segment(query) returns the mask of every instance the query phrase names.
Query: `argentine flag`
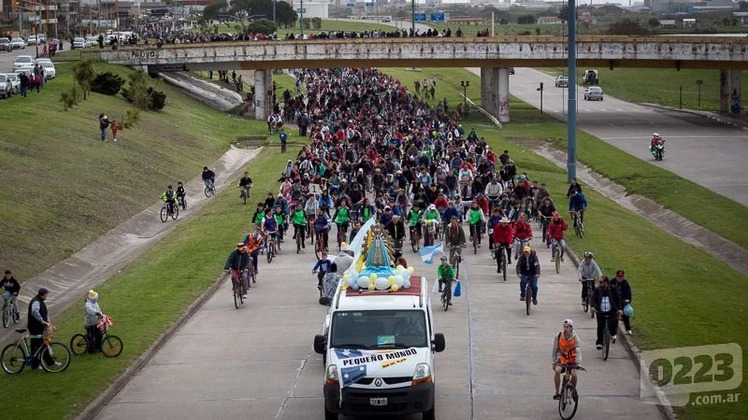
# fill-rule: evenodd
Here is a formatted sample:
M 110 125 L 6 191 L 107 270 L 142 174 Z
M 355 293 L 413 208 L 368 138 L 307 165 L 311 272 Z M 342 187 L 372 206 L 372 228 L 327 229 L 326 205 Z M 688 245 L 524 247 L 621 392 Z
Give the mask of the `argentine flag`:
M 335 348 L 334 350 L 336 354 L 336 356 L 340 359 L 344 359 L 357 357 L 361 357 L 364 355 L 361 351 L 353 349 L 343 349 Z
M 434 245 L 423 247 L 419 251 L 419 253 L 422 258 L 423 262 L 427 264 L 432 264 L 434 263 L 433 259 L 435 254 L 439 253 L 443 253 L 443 244 L 444 243 L 440 242 Z
M 341 388 L 348 387 L 367 375 L 367 369 L 366 365 L 361 365 L 359 366 L 349 367 L 345 367 L 341 369 Z

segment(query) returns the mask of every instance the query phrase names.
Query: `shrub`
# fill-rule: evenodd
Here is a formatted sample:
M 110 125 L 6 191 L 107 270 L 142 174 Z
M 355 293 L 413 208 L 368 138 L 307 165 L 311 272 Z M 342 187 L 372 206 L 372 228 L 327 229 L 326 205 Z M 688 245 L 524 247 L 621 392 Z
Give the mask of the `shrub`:
M 100 73 L 93 79 L 91 86 L 91 91 L 108 95 L 116 95 L 121 89 L 125 82 L 121 77 L 110 72 Z
M 269 35 L 273 33 L 277 30 L 277 25 L 273 21 L 265 19 L 260 19 L 250 23 L 247 29 L 250 32 L 257 33 L 261 33 L 265 35 Z
M 161 91 L 157 91 L 152 88 L 148 89 L 150 100 L 149 109 L 156 111 L 163 109 L 165 105 L 166 99 L 166 95 Z
M 131 128 L 139 119 L 140 109 L 133 107 L 126 109 L 126 113 L 122 120 L 122 128 L 125 129 Z

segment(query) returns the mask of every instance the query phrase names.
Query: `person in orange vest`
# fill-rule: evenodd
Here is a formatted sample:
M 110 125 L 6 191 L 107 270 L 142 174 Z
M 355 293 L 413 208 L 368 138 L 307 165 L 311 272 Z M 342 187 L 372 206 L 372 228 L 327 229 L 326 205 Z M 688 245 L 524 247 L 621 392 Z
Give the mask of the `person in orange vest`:
M 553 397 L 554 401 L 560 399 L 560 395 L 559 391 L 560 385 L 560 377 L 565 365 L 571 364 L 581 368 L 582 359 L 580 341 L 573 327 L 574 325 L 573 320 L 566 318 L 563 322 L 563 331 L 556 336 L 554 341 L 552 354 L 554 377 L 555 393 Z M 575 369 L 570 372 L 572 376 L 571 381 L 572 386 L 577 387 L 577 373 Z

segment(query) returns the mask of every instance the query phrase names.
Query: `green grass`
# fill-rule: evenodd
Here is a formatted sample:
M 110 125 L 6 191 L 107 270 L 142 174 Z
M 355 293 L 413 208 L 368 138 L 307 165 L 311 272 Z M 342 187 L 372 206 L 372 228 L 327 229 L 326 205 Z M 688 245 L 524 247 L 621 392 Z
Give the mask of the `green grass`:
M 661 230 L 656 226 L 588 188 L 586 194 L 591 206 L 585 215 L 587 235 L 582 240 L 567 234 L 568 243 L 578 253 L 592 249 L 605 273 L 610 275 L 620 268 L 625 269 L 633 290 L 636 313 L 633 323 L 635 332 L 634 341 L 643 349 L 651 349 L 736 342 L 744 347 L 748 346 L 748 336 L 740 332 L 748 319 L 748 312 L 742 310 L 743 303 L 748 297 L 748 287 L 744 286 L 748 276 L 742 275 L 706 253 Z M 513 122 L 501 130 L 477 119 L 469 126 L 474 126 L 480 136 L 484 136 L 495 150 L 508 149 L 522 171 L 527 171 L 531 178 L 547 184 L 558 205 L 565 206 L 566 176 L 564 171 L 548 161 L 508 140 L 513 139 L 543 140 L 552 135 L 560 123 L 539 116 L 537 110 L 525 104 L 518 104 L 515 99 L 511 108 Z M 690 406 L 676 411 L 682 418 L 705 419 L 748 418 L 748 404 L 699 407 Z M 618 156 L 607 157 L 624 169 L 629 161 L 621 162 Z M 714 218 L 727 218 L 725 209 L 715 209 Z M 744 381 L 738 392 L 748 392 L 748 382 Z M 386 70 L 399 78 L 402 72 Z M 743 354 L 743 364 L 748 363 L 748 354 Z M 449 99 L 458 92 L 444 93 Z M 702 193 L 691 192 L 697 200 Z
M 629 192 L 645 196 L 692 221 L 744 247 L 748 247 L 748 221 L 744 216 L 747 209 L 740 204 L 699 185 L 635 157 L 580 130 L 577 135 L 578 160 L 597 172 L 626 187 Z M 504 138 L 524 138 L 553 139 L 554 146 L 566 151 L 567 126 L 549 116 L 541 116 L 537 109 L 511 96 L 510 103 L 511 123 L 505 125 L 501 133 Z M 433 104 L 446 97 L 451 107 L 462 101 L 460 80 L 469 80 L 468 97 L 480 104 L 480 78 L 466 70 L 453 68 L 425 69 L 419 72 L 402 69 L 386 68 L 385 71 L 403 81 L 412 91 L 414 81 L 426 77 L 430 80 L 435 75 L 438 80 L 436 92 L 437 100 L 428 101 Z M 476 122 L 484 121 L 484 117 L 477 112 L 472 112 L 463 124 L 467 131 Z
M 22 281 L 66 258 L 158 199 L 166 185 L 188 180 L 199 175 L 202 167 L 210 164 L 223 153 L 238 135 L 265 135 L 264 124 L 227 115 L 199 103 L 174 88 L 154 80 L 153 85 L 167 94 L 167 105 L 161 112 L 143 112 L 135 128 L 120 130 L 118 143 L 99 141 L 98 114 L 104 113 L 119 121 L 130 104 L 119 96 L 109 96 L 92 93 L 89 98 L 66 113 L 58 101 L 61 91 L 72 86 L 71 64 L 59 64 L 57 79 L 45 85 L 41 94 L 30 93 L 25 100 L 19 96 L 4 101 L 0 115 L 0 172 L 3 182 L 0 187 L 0 227 L 7 245 L 0 255 L 0 266 L 12 269 Z M 125 76 L 130 71 L 123 67 L 95 64 L 96 72 L 110 71 Z
M 231 190 L 218 195 L 192 219 L 180 225 L 146 254 L 127 267 L 124 273 L 116 275 L 98 288 L 102 310 L 113 317 L 115 324 L 110 332 L 124 340 L 124 352 L 117 359 L 107 359 L 100 355 L 75 356 L 66 372 L 54 375 L 26 370 L 19 375 L 9 376 L 3 373 L 0 382 L 5 400 L 4 411 L 9 418 L 30 418 L 51 419 L 72 418 L 97 396 L 132 362 L 143 353 L 212 282 L 221 271 L 226 258 L 236 241 L 242 239 L 250 227 L 247 222 L 254 206 L 242 206 L 236 194 Z M 256 184 L 255 191 L 276 190 L 276 173 L 284 164 L 286 158 L 298 152 L 298 148 L 290 147 L 288 155 L 281 155 L 276 148 L 265 150 L 247 167 Z M 81 307 L 76 305 L 51 321 L 59 327 L 52 339 L 68 344 L 72 334 L 81 331 Z M 43 405 L 29 395 L 45 395 Z M 49 295 L 50 302 L 55 299 L 54 294 Z M 226 304 L 232 305 L 227 295 Z
M 678 71 L 673 69 L 616 68 L 612 70 L 608 68 L 596 68 L 599 72 L 600 84 L 605 93 L 626 101 L 641 103 L 653 103 L 677 108 L 681 106 L 681 95 L 680 90 L 682 85 L 682 108 L 698 110 L 719 111 L 720 107 L 719 98 L 719 71 L 713 70 L 701 70 L 687 69 Z M 744 96 L 748 94 L 748 74 L 742 73 L 741 89 Z M 565 69 L 553 68 L 548 68 L 544 70 L 555 75 L 564 73 Z M 577 80 L 580 84 L 585 68 L 579 68 Z M 696 80 L 702 80 L 700 106 L 699 103 L 699 88 Z

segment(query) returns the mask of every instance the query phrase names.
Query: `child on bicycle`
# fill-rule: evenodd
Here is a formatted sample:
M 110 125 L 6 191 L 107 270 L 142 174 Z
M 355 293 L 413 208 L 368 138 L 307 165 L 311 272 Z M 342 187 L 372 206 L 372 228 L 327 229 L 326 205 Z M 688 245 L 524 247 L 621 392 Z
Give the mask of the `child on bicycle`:
M 317 274 L 318 280 L 318 289 L 322 294 L 323 286 L 323 280 L 325 276 L 330 270 L 332 262 L 328 258 L 328 254 L 326 250 L 321 251 L 321 259 L 317 261 L 313 268 L 312 272 Z
M 6 306 L 11 304 L 16 317 L 20 320 L 20 315 L 17 304 L 17 298 L 20 292 L 20 285 L 16 279 L 13 276 L 11 270 L 7 270 L 4 272 L 4 276 L 0 282 L 0 288 L 4 288 L 3 297 L 3 310 Z
M 480 245 L 482 234 L 482 226 L 485 221 L 485 216 L 482 209 L 478 205 L 477 201 L 473 201 L 467 215 L 467 217 L 470 229 L 470 240 L 472 243 L 474 236 L 475 238 L 477 234 L 477 239 L 480 247 Z
M 307 222 L 305 212 L 302 207 L 302 202 L 297 202 L 294 210 L 291 216 L 291 221 L 293 225 L 294 229 L 293 240 L 297 239 L 297 235 L 301 235 L 301 244 L 302 248 L 305 248 L 305 230 Z
M 177 185 L 176 194 L 178 201 L 182 203 L 183 209 L 184 207 L 184 199 L 186 195 L 186 191 L 182 182 L 178 181 Z
M 407 217 L 410 237 L 413 238 L 414 232 L 417 231 L 420 237 L 421 229 L 421 220 L 423 215 L 423 211 L 421 209 L 418 205 L 414 205 L 408 213 Z
M 164 192 L 161 196 L 161 198 L 168 206 L 169 213 L 172 213 L 177 205 L 177 201 L 175 192 L 173 189 L 172 185 L 168 185 Z
M 450 291 L 448 300 L 450 299 L 449 305 L 452 305 L 451 300 L 451 283 L 455 278 L 455 273 L 454 269 L 448 262 L 447 256 L 443 255 L 440 257 L 441 263 L 438 268 L 437 273 L 439 285 L 439 293 L 442 293 L 443 285 Z

